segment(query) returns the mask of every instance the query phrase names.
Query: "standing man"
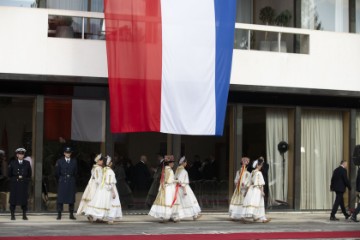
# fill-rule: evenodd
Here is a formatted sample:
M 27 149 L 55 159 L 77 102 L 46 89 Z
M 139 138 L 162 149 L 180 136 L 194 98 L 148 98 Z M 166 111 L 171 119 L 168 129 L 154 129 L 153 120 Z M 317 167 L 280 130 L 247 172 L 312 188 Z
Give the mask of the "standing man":
M 151 176 L 149 168 L 147 165 L 147 157 L 144 155 L 142 155 L 139 162 L 135 165 L 134 170 L 134 178 L 133 180 L 135 184 L 135 188 L 136 192 L 139 197 L 145 197 L 149 189 L 151 181 Z
M 64 156 L 57 160 L 55 174 L 56 178 L 58 181 L 57 205 L 57 211 L 58 213 L 57 220 L 61 219 L 63 208 L 63 204 L 69 204 L 69 214 L 70 212 L 69 218 L 73 220 L 77 219 L 73 216 L 76 190 L 77 161 L 75 158 L 71 158 L 72 151 L 71 147 L 65 147 L 64 152 Z
M 339 167 L 334 170 L 331 180 L 330 191 L 335 191 L 336 195 L 335 202 L 334 202 L 330 218 L 330 221 L 336 221 L 340 220 L 336 218 L 335 215 L 338 209 L 339 205 L 340 205 L 342 212 L 347 220 L 350 216 L 346 211 L 344 204 L 344 202 L 343 195 L 346 189 L 347 186 L 350 191 L 351 187 L 347 176 L 347 172 L 346 168 L 348 163 L 344 160 L 342 160 Z
M 31 167 L 29 162 L 24 160 L 24 155 L 26 151 L 24 148 L 19 148 L 15 150 L 16 156 L 16 160 L 11 161 L 8 167 L 8 175 L 10 179 L 10 197 L 9 201 L 11 214 L 11 220 L 15 220 L 15 211 L 16 205 L 20 205 L 23 211 L 23 220 L 28 220 L 27 215 L 26 217 L 27 208 L 29 193 L 29 183 L 31 180 L 31 176 L 32 172 Z

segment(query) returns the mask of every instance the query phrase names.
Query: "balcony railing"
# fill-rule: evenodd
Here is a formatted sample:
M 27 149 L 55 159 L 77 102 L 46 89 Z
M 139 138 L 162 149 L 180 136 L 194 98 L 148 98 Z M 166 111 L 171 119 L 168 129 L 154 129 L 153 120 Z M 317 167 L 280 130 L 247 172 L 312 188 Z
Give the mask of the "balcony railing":
M 234 49 L 253 50 L 267 51 L 278 52 L 295 53 L 302 54 L 309 54 L 309 49 L 310 35 L 307 30 L 291 28 L 259 25 L 248 24 L 244 24 L 236 23 L 235 30 Z
M 75 11 L 70 11 L 58 10 L 48 9 L 48 37 L 68 38 L 83 39 L 101 40 L 105 40 L 105 35 L 104 14 L 102 13 L 87 12 Z

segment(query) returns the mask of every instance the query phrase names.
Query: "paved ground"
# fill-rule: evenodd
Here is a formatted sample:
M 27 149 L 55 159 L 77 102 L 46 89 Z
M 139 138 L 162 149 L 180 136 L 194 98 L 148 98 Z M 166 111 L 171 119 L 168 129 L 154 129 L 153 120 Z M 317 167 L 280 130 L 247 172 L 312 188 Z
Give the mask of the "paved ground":
M 169 222 L 165 223 L 158 223 L 156 219 L 146 215 L 125 215 L 121 221 L 113 225 L 98 223 L 89 223 L 85 217 L 81 216 L 75 221 L 68 219 L 68 214 L 64 213 L 62 221 L 56 220 L 56 214 L 29 214 L 29 221 L 24 221 L 19 214 L 16 221 L 10 221 L 10 214 L 0 214 L 0 236 L 57 236 L 62 235 L 66 236 L 73 235 L 132 235 L 147 234 L 212 233 L 216 234 L 223 233 L 254 232 L 278 232 L 319 231 L 359 231 L 359 240 L 360 238 L 360 223 L 348 222 L 339 214 L 340 221 L 336 222 L 329 221 L 329 213 L 319 212 L 272 212 L 267 215 L 273 220 L 269 223 L 252 223 L 245 224 L 238 222 L 230 221 L 226 213 L 204 213 L 202 217 L 198 221 L 184 220 L 178 223 Z

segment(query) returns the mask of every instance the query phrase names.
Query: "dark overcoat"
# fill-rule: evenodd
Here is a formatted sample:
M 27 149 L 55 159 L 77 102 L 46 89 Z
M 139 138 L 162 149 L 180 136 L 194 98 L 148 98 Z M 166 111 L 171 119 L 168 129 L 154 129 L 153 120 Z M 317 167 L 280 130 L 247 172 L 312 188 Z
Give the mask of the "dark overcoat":
M 350 190 L 351 188 L 350 183 L 347 176 L 347 171 L 344 167 L 340 166 L 334 170 L 331 180 L 331 185 L 330 187 L 331 191 L 340 192 L 344 193 L 347 186 Z
M 57 203 L 64 204 L 74 204 L 75 202 L 76 186 L 77 166 L 77 162 L 76 158 L 71 158 L 70 163 L 66 163 L 65 157 L 61 157 L 63 158 L 58 159 L 56 165 L 55 175 L 58 182 Z
M 26 160 L 22 160 L 22 164 L 20 164 L 18 160 L 14 160 L 9 163 L 8 170 L 8 176 L 10 180 L 10 194 L 9 203 L 13 205 L 27 205 L 27 203 L 29 195 L 29 183 L 31 182 L 32 172 L 30 162 Z

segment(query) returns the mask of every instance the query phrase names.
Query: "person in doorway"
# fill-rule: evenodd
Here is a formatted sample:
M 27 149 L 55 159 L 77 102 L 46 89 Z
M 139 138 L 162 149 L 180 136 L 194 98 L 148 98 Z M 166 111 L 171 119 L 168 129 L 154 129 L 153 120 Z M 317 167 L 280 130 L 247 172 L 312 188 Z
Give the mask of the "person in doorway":
M 247 165 L 249 164 L 250 160 L 249 158 L 245 157 L 244 156 L 241 160 L 242 168 L 236 172 L 236 176 L 234 181 L 235 187 L 235 189 L 232 197 L 231 200 L 229 208 L 229 214 L 231 219 L 233 220 L 237 220 L 241 218 L 240 215 L 240 211 L 243 204 L 243 201 L 246 193 L 250 185 L 251 181 L 251 176 L 250 172 L 247 171 Z
M 58 181 L 57 204 L 57 210 L 58 214 L 57 216 L 57 220 L 61 220 L 63 208 L 63 204 L 69 204 L 69 218 L 73 220 L 77 220 L 74 216 L 74 209 L 76 189 L 77 164 L 76 158 L 71 158 L 72 151 L 71 147 L 65 147 L 64 151 L 64 155 L 62 158 L 58 159 L 55 168 L 55 176 Z
M 249 188 L 246 194 L 243 202 L 243 206 L 241 207 L 239 217 L 242 219 L 251 218 L 255 221 L 260 221 L 263 223 L 267 223 L 271 220 L 265 216 L 264 193 L 264 188 L 265 182 L 261 171 L 264 161 L 263 159 L 254 160 L 252 168 L 256 169 L 252 171 L 251 176 L 251 183 Z
M 135 187 L 135 192 L 138 197 L 146 197 L 146 195 L 149 189 L 151 181 L 151 176 L 149 168 L 147 165 L 147 157 L 144 155 L 142 155 L 139 162 L 134 166 L 134 176 L 133 180 Z
M 32 172 L 31 167 L 29 162 L 24 160 L 24 156 L 26 151 L 24 148 L 19 148 L 15 150 L 16 155 L 16 159 L 10 162 L 8 168 L 8 176 L 10 179 L 10 198 L 9 200 L 11 216 L 11 220 L 15 220 L 15 211 L 16 205 L 20 205 L 22 209 L 23 213 L 23 220 L 28 220 L 26 213 L 27 213 L 28 200 L 29 196 L 29 184 L 31 180 Z
M 126 175 L 123 164 L 124 158 L 120 156 L 120 158 L 118 154 L 115 154 L 114 157 L 113 163 L 113 167 L 112 167 L 116 177 L 116 186 L 118 193 L 119 193 L 122 204 L 122 206 L 126 206 L 128 208 L 132 208 L 134 203 L 132 191 L 129 186 L 126 180 Z
M 339 167 L 336 168 L 333 172 L 333 174 L 331 180 L 330 190 L 335 192 L 336 193 L 336 197 L 333 206 L 330 217 L 330 221 L 337 221 L 339 220 L 335 215 L 340 205 L 341 210 L 347 220 L 350 216 L 351 215 L 347 213 L 345 208 L 344 203 L 343 195 L 346 189 L 346 187 L 350 190 L 352 189 L 351 188 L 349 180 L 348 181 L 346 166 L 347 168 L 347 162 L 344 160 L 342 160 Z
M 177 183 L 175 191 L 175 197 L 173 201 L 173 212 L 172 217 L 175 223 L 184 218 L 193 218 L 193 220 L 197 220 L 201 215 L 201 210 L 197 200 L 189 184 L 189 178 L 188 173 L 186 169 L 187 163 L 185 156 L 183 156 L 179 161 L 179 166 L 176 170 L 175 179 Z
M 85 213 L 88 204 L 93 198 L 97 189 L 101 183 L 102 181 L 103 173 L 103 169 L 105 157 L 100 154 L 98 155 L 97 155 L 95 159 L 95 163 L 91 171 L 91 176 L 86 188 L 84 192 L 80 203 L 77 211 L 77 215 L 80 215 Z
M 160 184 L 160 180 L 161 176 L 163 161 L 164 161 L 164 157 L 159 153 L 157 158 L 158 162 L 158 165 L 155 172 L 153 176 L 153 181 L 149 190 L 146 200 L 146 205 L 150 208 L 152 205 L 157 195 Z
M 166 220 L 170 220 L 173 212 L 172 205 L 174 199 L 175 193 L 175 184 L 174 173 L 172 169 L 174 165 L 174 156 L 170 155 L 166 155 L 164 159 L 164 163 L 162 171 L 158 193 L 156 198 L 150 210 L 149 215 L 154 217 L 160 219 L 160 222 L 164 222 Z
M 358 167 L 356 182 L 356 187 L 358 202 L 357 208 L 356 208 L 351 217 L 350 220 L 354 222 L 360 222 L 357 220 L 357 216 L 360 211 L 360 167 Z

